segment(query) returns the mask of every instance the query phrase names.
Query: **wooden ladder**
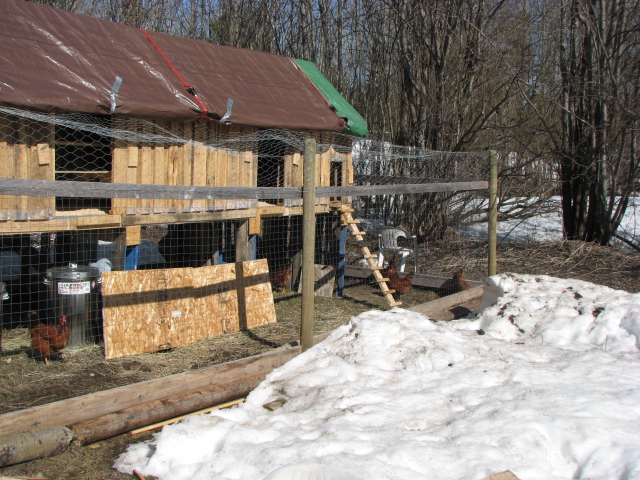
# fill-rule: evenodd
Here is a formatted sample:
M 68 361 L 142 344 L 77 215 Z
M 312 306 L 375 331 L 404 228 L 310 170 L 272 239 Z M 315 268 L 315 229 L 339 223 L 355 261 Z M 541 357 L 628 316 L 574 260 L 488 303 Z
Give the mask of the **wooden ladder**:
M 353 235 L 361 249 L 364 257 L 373 274 L 375 280 L 378 284 L 390 307 L 400 306 L 402 302 L 397 302 L 392 295 L 396 290 L 389 289 L 387 283 L 390 279 L 384 278 L 380 271 L 382 268 L 377 265 L 377 255 L 372 254 L 367 243 L 364 239 L 365 232 L 360 231 L 358 227 L 360 220 L 354 220 L 352 214 L 354 210 L 347 206 L 340 206 L 342 224 L 348 226 L 349 232 Z

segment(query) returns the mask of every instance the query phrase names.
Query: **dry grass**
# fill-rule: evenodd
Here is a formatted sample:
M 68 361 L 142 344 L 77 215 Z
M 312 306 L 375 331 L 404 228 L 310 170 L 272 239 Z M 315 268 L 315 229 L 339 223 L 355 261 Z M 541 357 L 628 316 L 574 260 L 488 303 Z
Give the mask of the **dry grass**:
M 31 357 L 29 329 L 19 328 L 5 331 L 3 340 L 4 350 L 0 359 L 0 414 L 44 404 L 60 400 L 226 362 L 258 354 L 299 339 L 300 325 L 301 296 L 292 292 L 274 293 L 278 322 L 248 331 L 231 333 L 164 351 L 106 360 L 100 345 L 66 351 L 67 362 L 52 361 L 47 365 Z M 328 332 L 345 323 L 353 316 L 367 310 L 388 308 L 375 283 L 364 281 L 354 281 L 347 284 L 344 299 L 316 297 L 315 306 L 314 335 Z M 403 298 L 404 305 L 413 305 L 435 299 L 433 292 L 414 289 Z

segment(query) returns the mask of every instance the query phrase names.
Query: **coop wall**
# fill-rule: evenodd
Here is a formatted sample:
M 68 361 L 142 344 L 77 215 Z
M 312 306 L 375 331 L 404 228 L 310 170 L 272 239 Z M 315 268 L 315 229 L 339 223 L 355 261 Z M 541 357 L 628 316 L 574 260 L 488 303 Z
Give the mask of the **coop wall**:
M 265 186 L 258 177 L 264 171 L 260 169 L 260 140 L 248 140 L 234 150 L 211 147 L 217 139 L 257 133 L 257 128 L 222 125 L 216 122 L 158 122 L 137 125 L 140 135 L 166 131 L 191 143 L 142 143 L 98 136 L 89 133 L 75 134 L 51 124 L 20 117 L 2 116 L 0 120 L 0 177 L 48 180 L 65 180 L 175 186 L 250 187 Z M 257 208 L 257 201 L 246 199 L 187 200 L 165 199 L 84 199 L 5 195 L 0 197 L 0 221 L 45 220 L 60 217 L 62 212 L 96 209 L 111 215 L 130 215 L 213 212 Z M 353 172 L 351 154 L 338 151 L 343 146 L 336 143 L 341 136 L 329 133 L 317 134 L 318 145 L 336 144 L 338 148 L 321 148 L 316 160 L 316 183 L 320 186 L 353 185 Z M 287 145 L 277 168 L 282 171 L 268 173 L 277 176 L 277 180 L 267 186 L 302 187 L 304 154 Z M 110 129 L 129 130 L 136 124 L 125 119 L 110 118 Z M 276 203 L 285 207 L 301 207 L 302 199 L 287 199 Z M 318 198 L 317 203 L 320 207 L 335 203 L 336 199 Z M 72 160 L 66 159 L 73 148 Z

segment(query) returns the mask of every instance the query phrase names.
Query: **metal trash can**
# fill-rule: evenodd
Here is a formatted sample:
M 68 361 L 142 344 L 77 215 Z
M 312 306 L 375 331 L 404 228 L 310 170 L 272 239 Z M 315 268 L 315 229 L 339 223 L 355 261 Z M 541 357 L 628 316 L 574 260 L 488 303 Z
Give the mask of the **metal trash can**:
M 0 282 L 0 329 L 4 328 L 3 327 L 3 316 L 2 318 L 3 312 L 3 301 L 7 300 L 9 299 L 9 295 L 6 288 L 6 284 L 4 282 Z
M 61 318 L 65 319 L 70 328 L 70 338 L 67 346 L 71 348 L 79 348 L 96 342 L 99 332 L 101 313 L 100 301 L 101 281 L 100 273 L 98 268 L 71 264 L 69 266 L 55 267 L 47 270 L 44 282 L 48 288 L 48 315 L 54 317 L 56 322 Z

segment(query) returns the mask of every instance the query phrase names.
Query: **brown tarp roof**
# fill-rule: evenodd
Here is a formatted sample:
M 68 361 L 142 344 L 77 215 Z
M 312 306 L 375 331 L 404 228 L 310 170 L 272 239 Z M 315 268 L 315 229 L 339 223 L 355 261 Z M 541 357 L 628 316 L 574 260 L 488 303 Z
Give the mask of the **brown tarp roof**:
M 74 112 L 108 114 L 111 106 L 110 94 L 117 76 L 123 79 L 117 94 L 114 115 L 177 121 L 197 120 L 203 110 L 186 90 L 178 77 L 141 30 L 116 23 L 71 13 L 21 0 L 0 0 L 0 105 L 50 112 Z M 152 32 L 147 32 L 188 84 L 194 87 L 199 98 L 207 108 L 209 118 L 220 120 L 227 112 L 228 98 L 233 100 L 229 123 L 269 128 L 283 128 L 303 130 L 342 131 L 344 123 L 290 58 L 266 53 L 224 46 Z

